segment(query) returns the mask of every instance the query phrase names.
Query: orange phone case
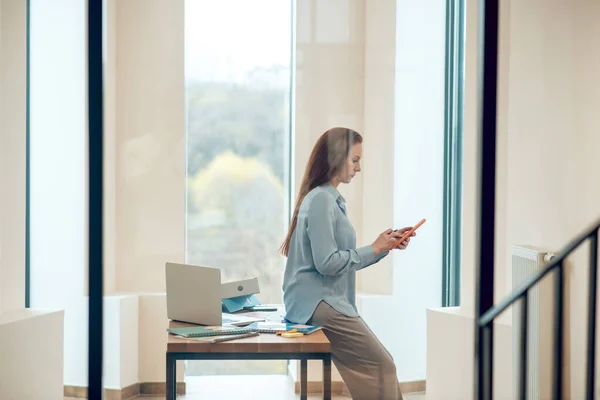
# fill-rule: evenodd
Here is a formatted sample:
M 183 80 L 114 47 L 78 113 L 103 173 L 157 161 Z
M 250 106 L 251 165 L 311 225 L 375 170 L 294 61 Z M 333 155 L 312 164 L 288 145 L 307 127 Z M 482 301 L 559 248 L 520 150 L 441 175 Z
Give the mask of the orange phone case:
M 411 236 L 422 224 L 426 222 L 426 219 L 423 219 L 417 223 L 412 229 L 407 232 L 392 245 L 391 248 L 392 249 L 396 247 L 401 243 Z

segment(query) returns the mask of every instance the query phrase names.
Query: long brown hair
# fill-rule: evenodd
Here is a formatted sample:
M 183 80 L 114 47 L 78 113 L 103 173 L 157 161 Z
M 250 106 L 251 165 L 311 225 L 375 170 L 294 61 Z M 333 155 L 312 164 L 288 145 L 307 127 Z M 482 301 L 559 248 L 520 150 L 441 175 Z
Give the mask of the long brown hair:
M 297 198 L 291 222 L 285 239 L 280 249 L 283 255 L 287 256 L 289 251 L 291 238 L 297 224 L 298 214 L 301 203 L 307 194 L 314 188 L 329 182 L 341 172 L 344 167 L 352 146 L 362 142 L 362 136 L 357 132 L 348 128 L 336 127 L 325 132 L 317 141 L 312 151 L 308 161 Z

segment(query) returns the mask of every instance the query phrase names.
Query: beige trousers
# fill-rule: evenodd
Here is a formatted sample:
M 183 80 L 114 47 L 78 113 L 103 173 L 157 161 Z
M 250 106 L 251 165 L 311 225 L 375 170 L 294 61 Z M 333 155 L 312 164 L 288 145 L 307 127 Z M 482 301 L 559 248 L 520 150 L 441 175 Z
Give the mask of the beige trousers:
M 360 317 L 352 318 L 339 313 L 323 300 L 316 309 L 309 323 L 322 326 L 324 332 L 331 343 L 332 360 L 340 373 L 354 400 L 403 400 L 399 386 L 394 361 L 392 357 L 375 335 Z

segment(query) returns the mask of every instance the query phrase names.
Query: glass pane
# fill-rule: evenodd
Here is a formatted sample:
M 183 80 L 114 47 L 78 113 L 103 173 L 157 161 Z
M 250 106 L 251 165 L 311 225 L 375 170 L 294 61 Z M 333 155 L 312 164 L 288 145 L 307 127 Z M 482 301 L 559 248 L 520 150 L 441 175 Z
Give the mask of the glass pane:
M 289 206 L 290 100 L 291 64 L 291 0 L 260 0 L 249 2 L 245 0 L 186 0 L 186 94 L 187 116 L 187 196 L 186 263 L 221 268 L 223 282 L 257 277 L 260 285 L 259 300 L 263 303 L 282 303 L 281 283 L 285 262 L 278 250 L 287 229 Z M 247 372 L 238 361 L 235 368 L 224 368 L 226 372 L 256 373 L 256 368 L 245 364 Z M 285 366 L 279 365 L 277 373 L 285 373 Z M 252 363 L 252 365 L 273 365 L 278 363 Z M 193 375 L 196 368 L 189 366 L 187 370 Z M 211 368 L 203 367 L 205 374 Z

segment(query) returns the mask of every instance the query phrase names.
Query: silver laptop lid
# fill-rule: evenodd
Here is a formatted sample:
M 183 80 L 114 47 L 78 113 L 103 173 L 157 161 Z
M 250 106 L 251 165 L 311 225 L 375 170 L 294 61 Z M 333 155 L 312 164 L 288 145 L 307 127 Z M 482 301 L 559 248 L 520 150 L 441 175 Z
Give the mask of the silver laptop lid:
M 222 318 L 221 271 L 215 268 L 173 263 L 167 262 L 166 267 L 166 287 L 167 315 L 169 319 L 185 322 L 207 325 L 222 325 Z

